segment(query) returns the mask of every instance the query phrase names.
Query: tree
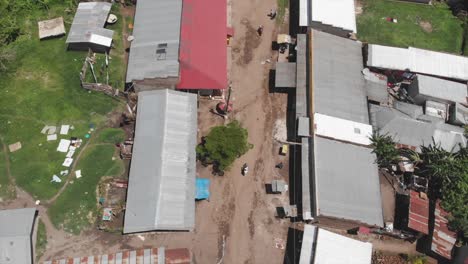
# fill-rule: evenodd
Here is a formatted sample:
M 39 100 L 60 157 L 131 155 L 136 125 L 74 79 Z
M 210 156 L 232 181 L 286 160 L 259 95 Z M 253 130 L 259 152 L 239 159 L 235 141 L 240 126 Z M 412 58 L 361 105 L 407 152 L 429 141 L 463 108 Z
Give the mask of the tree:
M 248 143 L 248 134 L 247 130 L 241 127 L 238 121 L 234 121 L 225 126 L 218 126 L 213 128 L 200 145 L 196 146 L 197 158 L 205 162 L 212 162 L 214 165 L 216 170 L 222 171 L 229 168 L 229 167 L 235 160 L 237 158 L 244 154 L 254 146 Z
M 392 137 L 387 134 L 382 135 L 378 132 L 374 132 L 372 136 L 371 135 L 371 140 L 372 144 L 371 145 L 373 149 L 372 153 L 376 154 L 377 158 L 376 162 L 380 168 L 388 168 L 392 165 L 397 164 L 400 158 L 399 150 L 395 147 L 395 143 Z
M 449 225 L 453 230 L 460 231 L 461 235 L 466 241 L 468 236 L 468 152 L 467 148 L 460 146 L 459 152 L 449 152 L 441 148 L 442 147 L 434 142 L 428 146 L 422 146 L 420 156 L 422 160 L 421 166 L 416 173 L 429 179 L 430 195 L 432 199 L 441 199 L 442 208 L 451 213 Z

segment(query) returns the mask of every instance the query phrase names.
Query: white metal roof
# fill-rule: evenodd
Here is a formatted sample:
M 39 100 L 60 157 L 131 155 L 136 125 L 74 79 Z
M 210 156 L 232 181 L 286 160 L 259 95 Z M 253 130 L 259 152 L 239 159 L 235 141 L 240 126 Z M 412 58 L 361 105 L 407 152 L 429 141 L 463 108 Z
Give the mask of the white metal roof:
M 349 264 L 370 264 L 372 257 L 372 244 L 368 242 L 364 242 L 346 237 L 315 226 L 305 224 L 304 229 L 299 264 L 340 264 L 344 263 Z
M 468 80 L 468 57 L 461 56 L 440 52 L 432 51 L 410 47 L 408 48 L 401 48 L 378 45 L 372 44 L 368 44 L 368 52 L 367 65 L 371 67 L 399 70 L 408 70 L 414 72 L 463 80 Z
M 130 233 L 157 230 L 190 230 L 194 228 L 195 214 L 195 152 L 197 132 L 197 95 L 165 89 L 164 90 L 148 91 L 139 93 L 136 125 L 132 159 L 130 170 L 124 228 L 124 233 Z
M 320 23 L 331 25 L 338 28 L 342 28 L 346 30 L 349 30 L 355 33 L 357 32 L 356 25 L 355 7 L 354 0 L 311 0 L 311 20 L 317 22 L 322 22 Z
M 309 1 L 311 0 L 300 0 L 299 5 L 299 26 L 306 27 L 304 26 L 309 26 L 309 15 L 310 5 Z
M 349 142 L 362 145 L 370 145 L 371 143 L 370 138 L 372 134 L 372 126 L 367 124 L 360 123 L 339 118 L 325 115 L 318 113 L 314 113 L 314 126 L 315 134 L 321 136 Z
M 0 210 L 0 264 L 23 264 L 32 263 L 31 235 L 33 228 L 36 210 L 35 208 L 26 208 L 22 209 Z
M 315 253 L 314 263 L 319 264 L 337 264 L 341 263 L 354 264 L 370 264 L 372 259 L 372 244 L 368 242 L 363 242 L 340 235 L 323 229 L 319 229 L 317 237 Z

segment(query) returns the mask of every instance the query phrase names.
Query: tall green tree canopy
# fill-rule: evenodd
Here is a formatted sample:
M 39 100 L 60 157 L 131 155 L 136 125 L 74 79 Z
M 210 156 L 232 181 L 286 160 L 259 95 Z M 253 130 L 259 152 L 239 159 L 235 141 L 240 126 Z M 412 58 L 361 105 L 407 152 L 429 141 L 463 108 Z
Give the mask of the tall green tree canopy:
M 377 158 L 376 162 L 380 168 L 388 168 L 392 165 L 396 164 L 398 162 L 400 154 L 399 155 L 399 150 L 395 147 L 395 143 L 393 139 L 390 135 L 385 134 L 381 134 L 378 132 L 374 132 L 372 136 L 371 135 L 371 140 L 372 144 L 371 145 L 373 149 L 372 152 L 376 154 Z
M 246 152 L 254 146 L 248 143 L 248 131 L 240 126 L 239 121 L 234 121 L 225 126 L 219 126 L 212 128 L 209 134 L 205 137 L 203 142 L 196 148 L 198 158 L 203 161 L 213 162 L 217 168 L 217 169 L 222 170 L 228 169 L 231 164 L 235 161 L 235 159 L 246 153 Z

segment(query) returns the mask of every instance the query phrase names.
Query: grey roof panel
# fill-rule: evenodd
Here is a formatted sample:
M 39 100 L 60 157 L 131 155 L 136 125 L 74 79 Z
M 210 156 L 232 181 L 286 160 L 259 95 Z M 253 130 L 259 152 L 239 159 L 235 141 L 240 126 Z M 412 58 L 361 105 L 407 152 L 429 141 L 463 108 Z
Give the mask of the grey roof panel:
M 303 136 L 307 137 L 310 136 L 310 119 L 307 117 L 299 117 L 298 120 L 298 127 L 297 132 L 298 130 L 298 136 Z
M 451 125 L 442 122 L 436 122 L 433 117 L 425 115 L 419 116 L 418 119 L 414 119 L 394 109 L 388 107 L 373 105 L 370 108 L 372 124 L 375 130 L 379 130 L 381 134 L 387 134 L 393 137 L 396 142 L 415 147 L 418 151 L 421 144 L 426 146 L 433 143 L 433 139 L 443 148 L 448 151 L 457 150 L 460 143 L 463 147 L 467 145 L 466 139 L 463 135 L 463 128 Z
M 197 98 L 195 94 L 186 93 L 165 89 L 166 90 L 147 91 L 139 93 L 134 145 L 129 180 L 124 228 L 124 233 L 129 233 L 156 230 L 193 230 L 195 218 L 195 152 L 197 132 Z
M 275 85 L 275 87 L 296 87 L 296 63 L 282 62 L 276 64 Z
M 32 263 L 31 248 L 31 234 L 34 222 L 36 212 L 36 208 L 25 208 L 23 209 L 0 210 L 0 263 L 5 264 L 12 264 L 21 263 L 23 264 Z
M 383 215 L 378 170 L 375 160 L 375 155 L 371 153 L 371 149 L 363 147 L 323 138 L 316 136 L 314 145 L 315 159 L 315 170 L 317 197 L 317 203 L 319 215 L 321 215 L 358 221 L 372 225 L 383 226 Z
M 307 35 L 303 34 L 297 34 L 297 44 L 296 48 L 297 52 L 296 71 L 296 117 L 307 116 L 309 115 L 307 111 L 307 104 L 308 100 L 307 93 L 307 75 L 308 77 L 307 70 Z
M 438 98 L 444 100 L 467 104 L 468 88 L 466 83 L 464 84 L 452 81 L 450 81 L 434 77 L 419 74 L 417 75 L 418 89 L 419 94 L 434 98 Z
M 139 0 L 136 8 L 133 35 L 134 39 L 131 44 L 126 80 L 128 82 L 146 79 L 175 77 L 179 77 L 179 63 L 178 61 L 179 55 L 180 30 L 182 11 L 182 0 Z M 157 50 L 165 46 L 165 54 L 156 54 Z
M 311 186 L 310 163 L 310 157 L 309 153 L 310 153 L 309 147 L 310 138 L 304 137 L 301 140 L 301 166 L 302 188 L 302 204 L 303 218 L 304 220 L 311 219 L 316 214 L 312 210 L 312 204 L 313 200 L 311 198 L 311 192 L 310 188 Z
M 395 100 L 394 103 L 394 108 L 407 115 L 411 117 L 412 118 L 416 118 L 424 114 L 423 111 L 423 107 L 418 105 L 408 103 Z
M 85 2 L 79 4 L 67 38 L 66 43 L 75 43 L 90 42 L 92 34 L 98 35 L 109 38 L 113 38 L 113 31 L 108 29 L 104 28 L 106 21 L 112 5 L 111 3 L 101 2 Z
M 361 72 L 363 70 L 362 55 L 362 43 L 321 32 L 312 29 L 311 39 L 312 43 L 312 80 L 314 103 L 314 112 L 357 122 L 368 124 L 369 122 L 364 78 Z

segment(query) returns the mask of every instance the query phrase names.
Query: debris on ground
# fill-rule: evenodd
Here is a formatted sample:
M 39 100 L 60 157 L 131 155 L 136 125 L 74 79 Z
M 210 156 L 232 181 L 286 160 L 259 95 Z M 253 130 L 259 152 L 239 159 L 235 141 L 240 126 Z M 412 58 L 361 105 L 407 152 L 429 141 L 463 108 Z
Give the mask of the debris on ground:
M 53 141 L 57 140 L 57 134 L 53 134 L 51 135 L 47 135 L 47 141 Z
M 279 119 L 275 121 L 273 133 L 274 137 L 277 141 L 283 142 L 287 141 L 287 133 L 286 120 L 284 119 Z
M 71 141 L 66 139 L 61 139 L 59 143 L 59 145 L 57 149 L 58 152 L 62 152 L 64 153 L 68 152 L 69 147 L 71 143 Z
M 60 171 L 60 175 L 63 176 L 68 175 L 69 171 L 67 170 L 62 170 L 64 171 Z
M 70 125 L 62 125 L 60 130 L 60 134 L 63 135 L 67 135 L 70 128 Z
M 76 170 L 78 171 L 75 171 L 76 178 L 78 179 L 82 177 L 81 170 Z
M 47 135 L 55 134 L 56 132 L 57 127 L 56 126 L 52 126 L 46 125 L 46 127 L 45 125 L 41 131 L 42 134 L 49 134 Z
M 51 182 L 55 182 L 59 183 L 63 181 L 56 175 L 53 175 L 52 178 Z
M 7 147 L 9 147 L 9 151 L 12 152 L 18 151 L 18 150 L 22 148 L 21 142 L 17 142 L 13 144 L 11 144 Z
M 65 158 L 64 162 L 63 162 L 62 166 L 69 167 L 70 167 L 73 162 L 73 158 Z

